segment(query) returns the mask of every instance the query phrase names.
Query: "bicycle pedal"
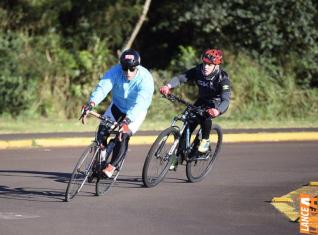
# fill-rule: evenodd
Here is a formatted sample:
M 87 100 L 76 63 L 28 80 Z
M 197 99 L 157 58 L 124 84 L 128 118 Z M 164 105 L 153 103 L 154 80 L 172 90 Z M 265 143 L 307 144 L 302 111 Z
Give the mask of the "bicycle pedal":
M 94 177 L 88 177 L 87 182 L 89 183 L 93 183 L 94 179 Z
M 208 160 L 209 158 L 209 154 L 205 154 L 207 153 L 199 155 L 196 157 L 197 158 L 192 160 Z

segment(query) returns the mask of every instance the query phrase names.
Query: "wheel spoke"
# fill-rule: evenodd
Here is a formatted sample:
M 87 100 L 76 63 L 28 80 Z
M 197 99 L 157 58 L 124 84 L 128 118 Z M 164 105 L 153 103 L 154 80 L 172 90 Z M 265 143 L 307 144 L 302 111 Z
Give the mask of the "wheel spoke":
M 116 181 L 120 171 L 123 166 L 125 160 L 125 156 L 122 161 L 119 165 L 119 169 L 116 169 L 112 177 L 108 178 L 110 177 L 104 176 L 100 176 L 97 181 L 96 184 L 95 189 L 97 197 L 98 196 L 104 195 L 107 191 L 109 191 L 111 187 Z
M 170 127 L 162 132 L 158 137 L 150 149 L 144 164 L 143 171 L 143 182 L 146 187 L 153 187 L 160 183 L 163 179 L 167 173 L 171 163 L 171 156 L 169 153 L 178 133 L 177 129 Z
M 78 193 L 82 188 L 86 182 L 92 170 L 94 161 L 95 163 L 95 157 L 97 157 L 97 153 L 99 150 L 99 148 L 93 144 L 92 144 L 84 151 L 75 167 L 67 187 L 66 191 L 65 200 L 68 201 L 76 196 Z
M 186 171 L 188 180 L 191 182 L 196 182 L 200 181 L 206 177 L 206 176 L 212 168 L 214 164 L 216 158 L 221 146 L 222 142 L 222 131 L 220 127 L 216 125 L 212 127 L 212 131 L 211 135 L 214 141 L 211 141 L 210 145 L 209 150 L 204 156 L 197 156 L 197 154 L 194 155 L 191 160 L 188 161 Z

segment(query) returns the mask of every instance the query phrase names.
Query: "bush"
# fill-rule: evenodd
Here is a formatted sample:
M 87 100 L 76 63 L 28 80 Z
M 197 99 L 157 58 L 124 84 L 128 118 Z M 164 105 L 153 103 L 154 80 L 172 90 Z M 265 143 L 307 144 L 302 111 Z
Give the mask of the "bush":
M 1 96 L 0 103 L 0 114 L 7 113 L 11 114 L 15 116 L 19 115 L 27 109 L 31 109 L 33 105 L 37 98 L 36 94 L 36 90 L 38 81 L 37 78 L 33 77 L 32 71 L 25 69 L 21 64 L 21 59 L 24 55 L 23 53 L 25 44 L 29 39 L 20 34 L 10 33 L 5 34 L 0 31 L 0 72 L 1 70 L 0 79 L 0 92 Z
M 278 68 L 271 68 L 276 71 L 276 77 L 270 76 L 267 71 L 256 62 L 249 57 L 243 54 L 239 54 L 238 56 L 232 58 L 227 67 L 231 78 L 233 89 L 233 96 L 229 111 L 228 116 L 235 119 L 260 120 L 268 120 L 277 119 L 282 120 L 286 118 L 306 118 L 309 116 L 314 116 L 318 114 L 318 103 L 317 101 L 318 89 L 300 89 L 296 84 L 296 79 L 292 74 L 285 73 Z
M 221 118 L 236 120 L 269 120 L 302 119 L 315 118 L 318 114 L 318 89 L 301 89 L 296 83 L 295 77 L 288 73 L 286 73 L 277 67 L 271 67 L 273 73 L 269 74 L 268 69 L 263 67 L 256 61 L 244 54 L 239 54 L 236 56 L 226 51 L 227 61 L 225 68 L 229 75 L 232 83 L 232 99 L 229 109 Z M 156 89 L 148 117 L 150 119 L 172 120 L 173 116 L 180 112 L 184 109 L 184 105 L 174 104 L 162 98 L 159 92 L 159 88 L 171 79 L 172 73 L 165 71 L 153 71 Z M 187 85 L 176 88 L 174 93 L 193 103 L 197 96 L 197 92 L 194 87 Z M 182 58 L 187 58 L 186 56 L 182 56 L 175 60 L 182 64 Z M 163 113 L 162 110 L 170 110 Z
M 0 114 L 7 113 L 13 115 L 11 116 L 16 116 L 22 113 L 26 110 L 30 109 L 36 99 L 35 92 L 36 94 L 37 83 L 31 80 L 27 81 L 22 77 L 15 77 L 12 75 L 2 74 L 0 77 L 0 95 L 1 93 L 0 105 L 1 107 Z

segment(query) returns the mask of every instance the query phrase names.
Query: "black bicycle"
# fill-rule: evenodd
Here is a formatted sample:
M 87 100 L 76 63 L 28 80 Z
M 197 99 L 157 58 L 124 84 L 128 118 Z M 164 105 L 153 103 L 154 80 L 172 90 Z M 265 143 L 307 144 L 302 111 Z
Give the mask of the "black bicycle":
M 196 128 L 191 135 L 189 125 L 192 121 L 201 116 L 205 115 L 206 110 L 201 107 L 196 107 L 182 99 L 171 94 L 162 97 L 164 97 L 172 102 L 178 102 L 186 105 L 186 109 L 181 114 L 174 117 L 170 127 L 161 132 L 150 149 L 144 163 L 142 175 L 143 182 L 146 187 L 153 187 L 159 184 L 165 177 L 171 165 L 175 162 L 179 165 L 186 163 L 186 175 L 190 183 L 191 182 L 198 182 L 204 179 L 211 170 L 217 156 L 221 148 L 223 135 L 221 127 L 218 125 L 212 125 L 210 136 L 210 144 L 209 149 L 206 153 L 202 154 L 198 151 L 198 146 L 202 138 L 200 127 Z M 183 135 L 185 139 L 185 147 L 178 151 L 180 140 Z
M 89 114 L 100 119 L 101 121 L 101 125 L 105 126 L 108 134 L 105 137 L 104 145 L 106 142 L 106 156 L 102 156 L 101 151 L 101 147 L 97 137 L 97 131 L 95 138 L 92 143 L 85 150 L 79 159 L 74 169 L 68 184 L 65 195 L 65 201 L 69 201 L 75 197 L 80 191 L 86 183 L 93 183 L 95 178 L 96 178 L 95 192 L 96 196 L 102 195 L 109 190 L 116 180 L 123 165 L 126 156 L 124 156 L 116 169 L 112 177 L 107 177 L 102 171 L 105 167 L 111 160 L 110 156 L 113 150 L 115 143 L 115 139 L 118 138 L 119 131 L 118 130 L 120 124 L 102 116 L 96 112 L 90 111 Z

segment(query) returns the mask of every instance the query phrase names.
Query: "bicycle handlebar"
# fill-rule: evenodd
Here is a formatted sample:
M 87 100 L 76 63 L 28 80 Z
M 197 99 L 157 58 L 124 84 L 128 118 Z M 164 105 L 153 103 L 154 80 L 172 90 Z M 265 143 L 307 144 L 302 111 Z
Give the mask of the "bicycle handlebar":
M 103 116 L 98 113 L 94 111 L 90 111 L 87 113 L 99 119 L 103 120 Z
M 176 96 L 172 94 L 166 94 L 168 95 L 164 95 L 162 96 L 172 102 L 176 101 L 185 105 L 186 105 L 189 110 L 193 112 L 197 113 L 202 116 L 203 116 L 206 110 L 201 107 L 199 107 L 195 106 L 184 100 L 183 99 Z
M 113 130 L 120 125 L 120 122 L 117 122 L 110 119 L 94 111 L 89 111 L 86 113 L 99 119 L 109 128 Z M 81 119 L 86 115 L 83 113 L 80 118 Z
M 94 111 L 89 111 L 88 114 L 89 114 L 101 120 L 102 120 L 102 122 L 111 129 L 113 130 L 120 125 L 120 121 L 119 123 L 108 118 L 103 116 L 100 114 Z
M 182 99 L 172 94 L 166 94 L 168 95 L 163 95 L 163 97 L 173 102 L 174 101 L 178 101 L 178 102 L 183 104 L 187 106 L 194 107 L 193 105 Z
M 94 111 L 90 111 L 87 113 L 101 120 L 102 120 L 106 119 L 100 114 Z

